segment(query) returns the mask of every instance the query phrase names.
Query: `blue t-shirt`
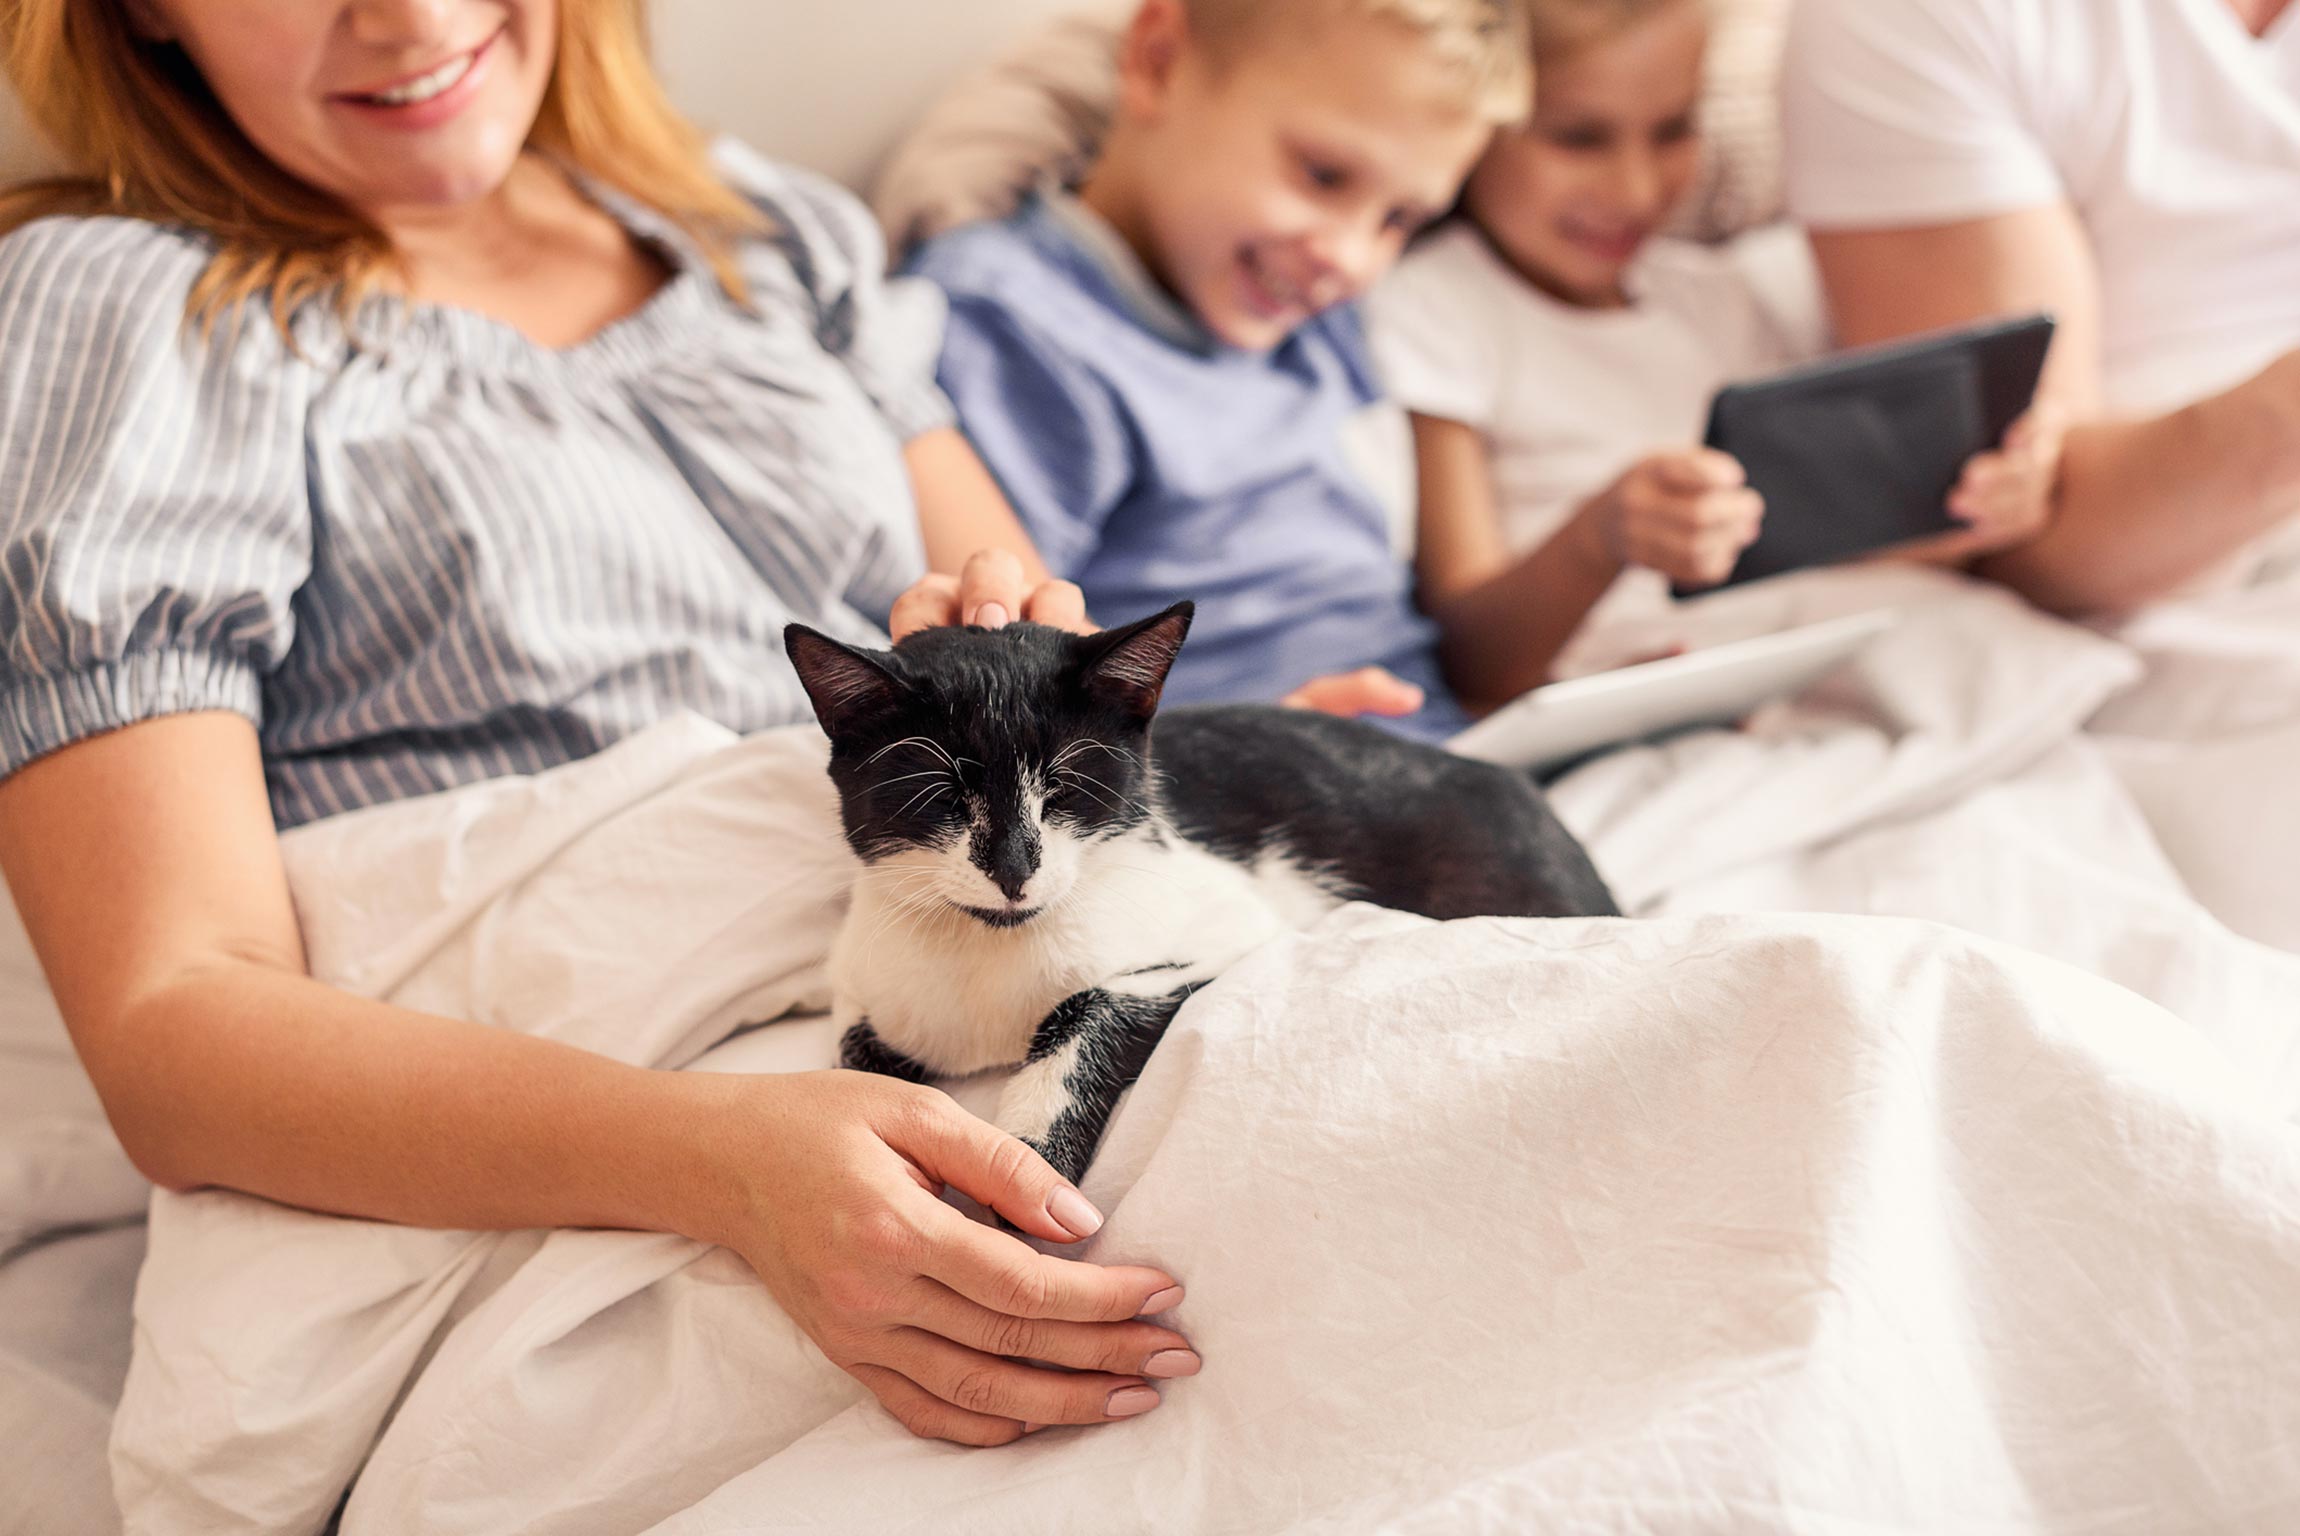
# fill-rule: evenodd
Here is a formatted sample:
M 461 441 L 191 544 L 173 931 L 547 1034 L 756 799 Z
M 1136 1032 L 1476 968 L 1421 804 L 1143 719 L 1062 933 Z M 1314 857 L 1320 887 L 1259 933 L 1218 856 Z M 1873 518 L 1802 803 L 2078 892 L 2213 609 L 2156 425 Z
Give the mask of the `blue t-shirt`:
M 1427 690 L 1421 713 L 1390 723 L 1412 735 L 1441 739 L 1467 723 L 1439 673 L 1436 626 L 1414 606 L 1411 568 L 1396 555 L 1380 497 L 1348 461 L 1345 436 L 1353 418 L 1382 399 L 1357 313 L 1344 306 L 1316 317 L 1267 354 L 1226 347 L 1160 289 L 1105 223 L 1059 193 L 1033 199 L 1009 219 L 963 227 L 925 245 L 911 266 L 946 290 L 950 312 L 938 377 L 970 437 L 1055 573 L 1080 585 L 1092 613 L 1105 625 L 1133 620 L 1189 597 L 1198 614 L 1167 691 L 1176 702 L 1273 699 L 1314 677 L 1376 664 Z

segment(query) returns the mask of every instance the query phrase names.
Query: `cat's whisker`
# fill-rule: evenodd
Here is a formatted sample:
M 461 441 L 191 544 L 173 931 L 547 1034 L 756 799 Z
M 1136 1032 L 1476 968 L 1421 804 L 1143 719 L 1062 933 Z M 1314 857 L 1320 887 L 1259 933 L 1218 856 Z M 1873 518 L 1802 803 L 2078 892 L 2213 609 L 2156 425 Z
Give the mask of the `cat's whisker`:
M 871 765 L 900 748 L 907 746 L 918 746 L 936 754 L 954 773 L 958 771 L 958 763 L 941 744 L 923 735 L 914 735 L 888 744 L 866 760 L 865 766 Z
M 898 784 L 924 778 L 930 778 L 948 782 L 950 778 L 949 770 L 941 768 L 898 776 L 894 778 L 878 781 L 873 787 L 883 789 Z
M 1091 785 L 1123 800 L 1130 799 L 1114 785 L 1078 768 L 1065 766 L 1051 771 L 1050 777 L 1056 781 L 1074 784 Z
M 1153 809 L 1147 802 L 1128 795 L 1106 782 L 1079 770 L 1066 768 L 1060 771 L 1060 780 L 1095 795 L 1100 802 L 1115 811 L 1131 810 L 1146 817 L 1154 815 Z
M 1082 779 L 1065 770 L 1057 776 L 1056 782 L 1065 787 L 1072 787 L 1090 795 L 1107 809 L 1115 813 L 1123 813 L 1126 808 L 1121 800 L 1112 798 L 1112 794 L 1096 781 Z
M 1125 755 L 1116 748 L 1105 742 L 1091 738 L 1077 738 L 1064 747 L 1048 765 L 1048 772 L 1052 773 L 1067 763 L 1073 755 L 1086 750 L 1097 750 L 1124 760 Z
M 944 901 L 937 889 L 941 872 L 934 870 L 902 871 L 914 877 L 911 883 L 891 893 L 877 914 L 877 919 L 863 941 L 866 949 L 876 944 L 900 924 L 908 924 L 930 913 Z
M 953 787 L 945 778 L 915 793 L 911 800 L 895 813 L 896 819 L 906 816 L 922 801 L 932 804 L 931 797 L 955 792 Z

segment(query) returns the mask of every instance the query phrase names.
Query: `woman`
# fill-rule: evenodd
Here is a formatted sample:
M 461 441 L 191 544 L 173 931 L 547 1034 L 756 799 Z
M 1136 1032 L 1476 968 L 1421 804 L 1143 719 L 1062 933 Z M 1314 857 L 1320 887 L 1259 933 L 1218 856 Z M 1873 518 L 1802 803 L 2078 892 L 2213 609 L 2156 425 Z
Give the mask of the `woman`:
M 789 618 L 866 638 L 919 566 L 916 504 L 952 514 L 964 549 L 1012 521 L 930 383 L 938 324 L 931 298 L 885 282 L 862 211 L 821 183 L 740 155 L 713 167 L 644 67 L 640 0 L 23 0 L 0 11 L 14 84 L 77 174 L 0 198 L 0 863 L 114 1128 L 139 1167 L 165 1187 L 225 1186 L 320 1210 L 436 1227 L 612 1226 L 674 1231 L 736 1249 L 808 1334 L 916 1433 L 992 1445 L 1037 1424 L 1106 1422 L 1156 1406 L 1146 1380 L 1198 1369 L 1184 1338 L 1139 1319 L 1180 1297 L 1163 1272 L 1060 1261 L 960 1217 L 935 1197 L 947 1180 L 1037 1236 L 1075 1242 L 1101 1218 L 1027 1150 L 925 1089 L 847 1073 L 748 1078 L 641 1071 L 545 1042 L 345 996 L 307 976 L 274 828 L 586 754 L 679 707 L 749 730 L 807 718 L 778 646 Z M 913 590 L 897 620 L 1083 620 L 1075 592 L 990 564 Z

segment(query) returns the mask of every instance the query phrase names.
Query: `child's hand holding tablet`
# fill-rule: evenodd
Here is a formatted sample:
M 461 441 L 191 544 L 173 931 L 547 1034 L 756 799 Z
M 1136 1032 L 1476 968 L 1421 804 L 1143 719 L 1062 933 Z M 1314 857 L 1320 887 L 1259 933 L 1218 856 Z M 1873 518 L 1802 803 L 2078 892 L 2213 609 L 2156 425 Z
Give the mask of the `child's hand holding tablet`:
M 1757 538 L 1764 510 L 1763 498 L 1748 486 L 1744 468 L 1730 455 L 1710 448 L 1689 447 L 1650 454 L 1615 479 L 1577 526 L 1595 536 L 1612 562 L 1657 570 L 1685 589 L 1715 586 L 1729 577 L 1746 547 Z
M 2055 325 L 2042 313 L 1848 353 L 1773 378 L 1725 387 L 1714 399 L 1707 445 L 1738 460 L 1766 509 L 1762 527 L 1725 579 L 1736 583 L 1907 545 L 1942 558 L 1963 558 L 2032 538 L 2048 517 L 2062 430 L 2056 412 L 2029 413 Z M 1681 595 L 1702 584 L 1674 579 Z

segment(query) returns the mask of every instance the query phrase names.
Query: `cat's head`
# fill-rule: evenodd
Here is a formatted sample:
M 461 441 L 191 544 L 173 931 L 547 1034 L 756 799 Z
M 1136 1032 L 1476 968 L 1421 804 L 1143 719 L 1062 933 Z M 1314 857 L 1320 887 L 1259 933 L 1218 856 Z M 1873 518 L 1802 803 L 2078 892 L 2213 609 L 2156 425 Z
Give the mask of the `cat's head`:
M 1139 623 L 1088 636 L 1024 622 L 997 629 L 939 628 L 914 633 L 889 652 L 851 648 L 798 624 L 786 629 L 787 650 L 832 746 L 829 772 L 840 794 L 846 837 L 858 856 L 877 869 L 901 872 L 896 901 L 925 913 L 954 909 L 991 927 L 1008 928 L 1027 923 L 1071 894 L 1090 849 L 1139 828 L 1154 815 L 1148 732 L 1167 676 L 1191 624 L 1192 604 L 1182 603 Z

